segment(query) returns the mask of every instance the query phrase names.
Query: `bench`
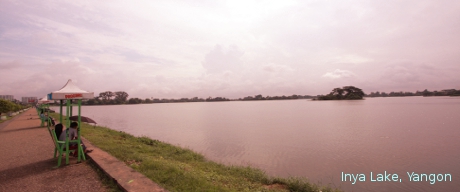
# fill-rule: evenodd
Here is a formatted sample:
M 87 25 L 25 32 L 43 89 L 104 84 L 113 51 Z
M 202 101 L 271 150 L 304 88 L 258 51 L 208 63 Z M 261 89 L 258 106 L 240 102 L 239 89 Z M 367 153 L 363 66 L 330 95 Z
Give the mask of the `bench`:
M 78 140 L 69 140 L 68 136 L 68 132 L 67 134 L 66 141 L 60 141 L 57 136 L 54 129 L 50 128 L 50 126 L 47 126 L 51 137 L 53 142 L 55 146 L 54 155 L 53 157 L 55 158 L 57 157 L 58 159 L 58 163 L 56 167 L 53 168 L 57 168 L 60 167 L 62 159 L 63 154 L 65 154 L 66 160 L 66 164 L 69 164 L 69 156 L 70 152 L 71 152 L 75 153 L 78 148 L 77 146 L 69 146 L 69 143 Z M 82 149 L 81 152 L 82 153 L 83 153 Z
M 56 124 L 54 123 L 54 119 L 51 118 L 51 117 L 44 115 L 42 116 L 41 114 L 39 117 L 41 121 L 41 125 L 39 126 L 43 127 L 45 122 L 47 123 L 47 127 L 48 126 Z
M 43 127 L 46 120 L 46 119 L 50 119 L 45 116 L 39 115 L 39 117 L 41 121 L 41 125 L 39 126 Z M 49 126 L 49 121 L 48 124 Z

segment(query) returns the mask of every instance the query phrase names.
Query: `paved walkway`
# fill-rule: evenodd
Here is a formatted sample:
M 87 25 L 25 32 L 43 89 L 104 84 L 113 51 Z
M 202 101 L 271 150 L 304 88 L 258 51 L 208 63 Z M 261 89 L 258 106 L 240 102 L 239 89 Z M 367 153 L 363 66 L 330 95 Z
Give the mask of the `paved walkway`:
M 12 119 L 0 124 L 0 192 L 7 191 L 108 191 L 102 184 L 99 177 L 93 168 L 88 165 L 88 160 L 81 163 L 76 164 L 76 158 L 70 157 L 70 165 L 65 166 L 65 157 L 62 161 L 61 167 L 56 169 L 54 168 L 57 164 L 57 159 L 53 158 L 54 152 L 54 145 L 46 127 L 40 127 L 40 120 L 34 108 L 29 110 L 17 116 Z M 87 139 L 82 138 L 86 146 L 95 150 L 86 157 L 92 160 L 108 177 L 112 178 L 123 191 L 137 192 L 138 191 L 157 191 L 161 192 L 166 191 L 148 178 L 132 169 L 109 154 L 94 146 Z
M 94 169 L 85 162 L 77 164 L 75 158 L 69 166 L 62 166 L 56 170 L 52 168 L 57 165 L 57 159 L 53 158 L 54 150 L 54 145 L 46 127 L 39 127 L 40 122 L 34 108 L 27 111 L 22 113 L 10 120 L 0 124 L 0 191 L 98 191 L 107 191 Z

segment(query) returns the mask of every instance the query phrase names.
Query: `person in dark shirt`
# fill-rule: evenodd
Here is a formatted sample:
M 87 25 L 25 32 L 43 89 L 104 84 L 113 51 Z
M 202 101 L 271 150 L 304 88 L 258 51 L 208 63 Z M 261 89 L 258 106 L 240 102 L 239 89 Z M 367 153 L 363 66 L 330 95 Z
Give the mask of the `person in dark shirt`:
M 68 130 L 69 132 L 69 136 L 70 140 L 76 140 L 78 137 L 78 124 L 77 122 L 73 122 L 70 124 L 70 128 Z M 87 149 L 87 148 L 84 144 L 82 140 L 81 143 L 81 144 L 85 153 L 89 153 L 93 151 L 92 149 Z M 75 146 L 79 143 L 75 142 L 70 142 L 71 149 L 73 145 L 74 146 Z
M 70 126 L 70 129 L 66 129 L 65 126 L 60 123 L 55 126 L 55 131 L 56 135 L 60 141 L 65 141 L 66 139 L 67 134 L 69 134 L 69 140 L 76 140 L 78 135 L 77 128 L 78 128 L 78 124 L 77 122 L 73 122 Z M 76 150 L 77 148 L 78 143 L 74 141 L 69 143 L 69 149 L 72 150 Z M 81 140 L 81 144 L 85 153 L 89 153 L 93 151 L 92 149 L 87 149 L 87 148 L 83 143 Z M 77 150 L 75 153 L 71 153 L 71 156 L 72 154 L 75 158 L 78 154 Z

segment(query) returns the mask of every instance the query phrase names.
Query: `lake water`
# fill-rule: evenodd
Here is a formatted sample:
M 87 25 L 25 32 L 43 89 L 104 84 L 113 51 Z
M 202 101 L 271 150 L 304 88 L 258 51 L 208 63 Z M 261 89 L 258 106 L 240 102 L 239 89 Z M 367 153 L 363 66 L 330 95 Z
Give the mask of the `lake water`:
M 249 165 L 260 168 L 274 176 L 304 176 L 312 181 L 339 187 L 347 191 L 460 191 L 460 97 L 406 97 L 402 98 L 369 98 L 358 101 L 322 101 L 300 100 L 278 101 L 249 101 L 153 104 L 105 106 L 83 106 L 82 115 L 93 118 L 98 124 L 139 136 L 144 135 L 151 138 L 188 148 L 203 154 L 209 159 L 227 164 L 242 165 Z M 448 181 L 427 181 L 411 182 L 407 173 L 441 174 Z M 372 182 L 371 178 L 376 181 L 377 174 L 386 172 L 390 174 L 399 174 L 397 181 Z M 365 174 L 365 181 L 353 183 L 348 176 L 347 181 L 342 181 L 342 173 L 347 174 Z M 445 174 L 451 174 L 451 180 Z

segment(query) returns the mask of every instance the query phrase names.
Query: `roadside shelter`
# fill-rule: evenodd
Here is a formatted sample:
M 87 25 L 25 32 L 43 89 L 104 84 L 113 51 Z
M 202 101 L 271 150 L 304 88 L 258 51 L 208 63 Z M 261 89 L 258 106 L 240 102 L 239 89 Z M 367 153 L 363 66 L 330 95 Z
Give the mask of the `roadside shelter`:
M 72 111 L 73 106 L 78 107 L 78 138 L 75 140 L 70 140 L 67 134 L 66 141 L 66 164 L 69 164 L 69 142 L 78 142 L 78 163 L 81 159 L 86 160 L 81 144 L 81 101 L 84 99 L 94 99 L 94 92 L 89 92 L 81 89 L 73 83 L 70 78 L 67 83 L 59 90 L 52 92 L 48 95 L 48 100 L 59 100 L 60 102 L 59 111 L 60 115 L 59 120 L 63 124 L 63 106 L 66 105 L 65 119 L 67 120 L 66 127 L 70 127 L 70 122 L 69 117 L 72 116 L 73 110 Z
M 43 126 L 45 121 L 45 119 L 41 117 L 41 112 L 45 113 L 48 112 L 49 114 L 49 106 L 50 100 L 48 100 L 48 96 L 46 94 L 45 97 L 44 97 L 37 101 L 37 105 L 36 106 L 37 112 L 40 117 L 41 121 L 41 126 Z M 49 127 L 49 123 L 48 121 L 48 125 Z

